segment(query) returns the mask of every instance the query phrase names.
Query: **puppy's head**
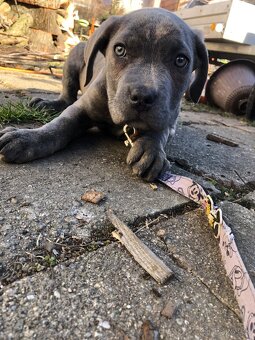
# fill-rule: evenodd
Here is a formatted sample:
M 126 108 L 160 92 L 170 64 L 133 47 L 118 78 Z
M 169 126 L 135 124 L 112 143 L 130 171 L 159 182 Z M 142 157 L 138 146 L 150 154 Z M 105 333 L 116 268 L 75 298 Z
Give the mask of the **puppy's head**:
M 174 129 L 179 110 L 181 98 L 190 85 L 189 92 L 192 100 L 197 103 L 207 77 L 208 65 L 207 51 L 201 39 L 180 19 L 172 13 L 163 9 L 142 9 L 120 17 L 112 17 L 102 24 L 89 41 L 86 51 L 87 67 L 87 72 L 86 84 L 91 80 L 94 60 L 99 51 L 105 55 L 107 92 L 110 112 L 113 122 L 119 125 L 128 124 L 139 129 L 160 131 L 166 128 Z M 195 70 L 195 78 L 190 86 L 191 74 Z

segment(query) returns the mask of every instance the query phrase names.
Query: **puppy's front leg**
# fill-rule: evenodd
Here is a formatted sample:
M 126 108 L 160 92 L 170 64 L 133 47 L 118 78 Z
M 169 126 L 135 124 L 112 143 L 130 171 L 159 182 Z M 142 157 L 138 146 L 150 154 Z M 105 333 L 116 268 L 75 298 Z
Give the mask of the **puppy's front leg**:
M 63 148 L 73 139 L 80 135 L 83 131 L 91 126 L 91 121 L 87 116 L 83 106 L 77 102 L 65 109 L 62 114 L 50 122 L 39 128 L 31 129 L 17 129 L 12 127 L 8 127 L 1 131 L 0 132 L 0 154 L 2 159 L 7 162 L 22 163 L 48 156 Z
M 152 132 L 144 132 L 134 143 L 128 154 L 127 158 L 127 162 L 132 168 L 134 174 L 142 177 L 148 181 L 151 181 L 158 177 L 163 168 L 168 167 L 169 165 L 164 149 L 169 136 L 169 128 L 160 133 Z

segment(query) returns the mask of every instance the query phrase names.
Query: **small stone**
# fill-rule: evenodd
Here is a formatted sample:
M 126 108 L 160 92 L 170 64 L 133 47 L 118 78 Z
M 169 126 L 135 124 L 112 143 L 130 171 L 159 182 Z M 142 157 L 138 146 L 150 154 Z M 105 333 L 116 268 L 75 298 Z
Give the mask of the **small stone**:
M 176 319 L 177 324 L 181 326 L 183 323 L 183 319 L 179 318 Z
M 159 229 L 157 232 L 157 236 L 160 237 L 164 236 L 166 233 L 167 232 L 163 229 Z
M 58 299 L 60 299 L 60 295 L 61 296 L 59 292 L 60 291 L 55 290 L 54 292 L 54 296 Z
M 170 301 L 168 301 L 165 306 L 161 312 L 161 315 L 164 316 L 169 319 L 172 318 L 173 315 L 176 309 L 176 306 Z
M 108 321 L 100 321 L 99 324 L 99 326 L 105 329 L 110 329 L 111 327 Z
M 10 197 L 10 203 L 15 204 L 17 204 L 17 198 L 16 197 L 12 197 L 11 199 Z
M 27 297 L 28 300 L 33 300 L 35 297 L 36 296 L 32 294 L 28 294 Z
M 159 298 L 163 295 L 162 294 L 157 288 L 153 287 L 152 288 L 152 293 L 158 298 Z
M 46 240 L 45 241 L 43 245 L 44 249 L 48 252 L 51 253 L 54 248 L 54 243 L 50 241 Z
M 55 249 L 53 249 L 52 252 L 55 256 L 58 256 L 59 254 L 59 252 Z
M 92 337 L 92 333 L 88 332 L 84 334 L 84 339 L 91 339 Z
M 94 333 L 94 338 L 98 338 L 102 337 L 102 334 L 96 331 Z
M 93 189 L 92 191 L 88 191 L 82 195 L 81 199 L 84 201 L 89 202 L 95 204 L 97 204 L 106 197 L 105 196 L 102 192 L 94 191 Z

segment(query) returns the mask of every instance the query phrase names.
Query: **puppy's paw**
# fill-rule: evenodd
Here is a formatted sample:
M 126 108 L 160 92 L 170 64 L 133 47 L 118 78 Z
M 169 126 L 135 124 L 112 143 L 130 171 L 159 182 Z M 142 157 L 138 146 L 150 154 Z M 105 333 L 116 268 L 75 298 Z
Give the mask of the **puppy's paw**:
M 34 146 L 36 143 L 35 139 L 35 135 L 32 131 L 34 130 L 24 129 L 19 129 L 8 127 L 1 131 L 0 132 L 0 158 L 6 162 L 18 163 L 22 163 L 27 162 L 39 157 L 36 156 L 36 151 Z
M 135 141 L 134 144 L 130 150 L 127 158 L 127 162 L 132 168 L 134 174 L 143 178 L 148 181 L 153 181 L 157 177 L 168 162 L 166 158 L 166 155 L 164 151 L 160 146 L 155 143 L 155 141 L 147 137 L 142 137 Z
M 45 109 L 46 110 L 53 111 L 58 113 L 63 111 L 69 104 L 67 103 L 63 100 L 46 100 L 41 98 L 35 97 L 34 99 L 33 97 L 29 104 L 30 107 L 33 107 L 41 110 Z

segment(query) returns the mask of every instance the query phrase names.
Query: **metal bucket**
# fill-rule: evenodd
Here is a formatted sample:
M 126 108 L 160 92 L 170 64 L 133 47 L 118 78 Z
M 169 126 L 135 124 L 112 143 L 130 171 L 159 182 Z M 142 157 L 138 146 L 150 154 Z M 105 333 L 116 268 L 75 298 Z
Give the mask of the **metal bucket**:
M 206 87 L 206 97 L 209 103 L 209 104 L 220 107 L 222 109 L 227 112 L 231 112 L 237 115 L 245 115 L 247 108 L 247 102 L 250 94 L 255 83 L 255 63 L 251 61 L 247 60 L 243 60 L 239 59 L 230 62 L 218 68 L 212 75 L 208 81 Z

